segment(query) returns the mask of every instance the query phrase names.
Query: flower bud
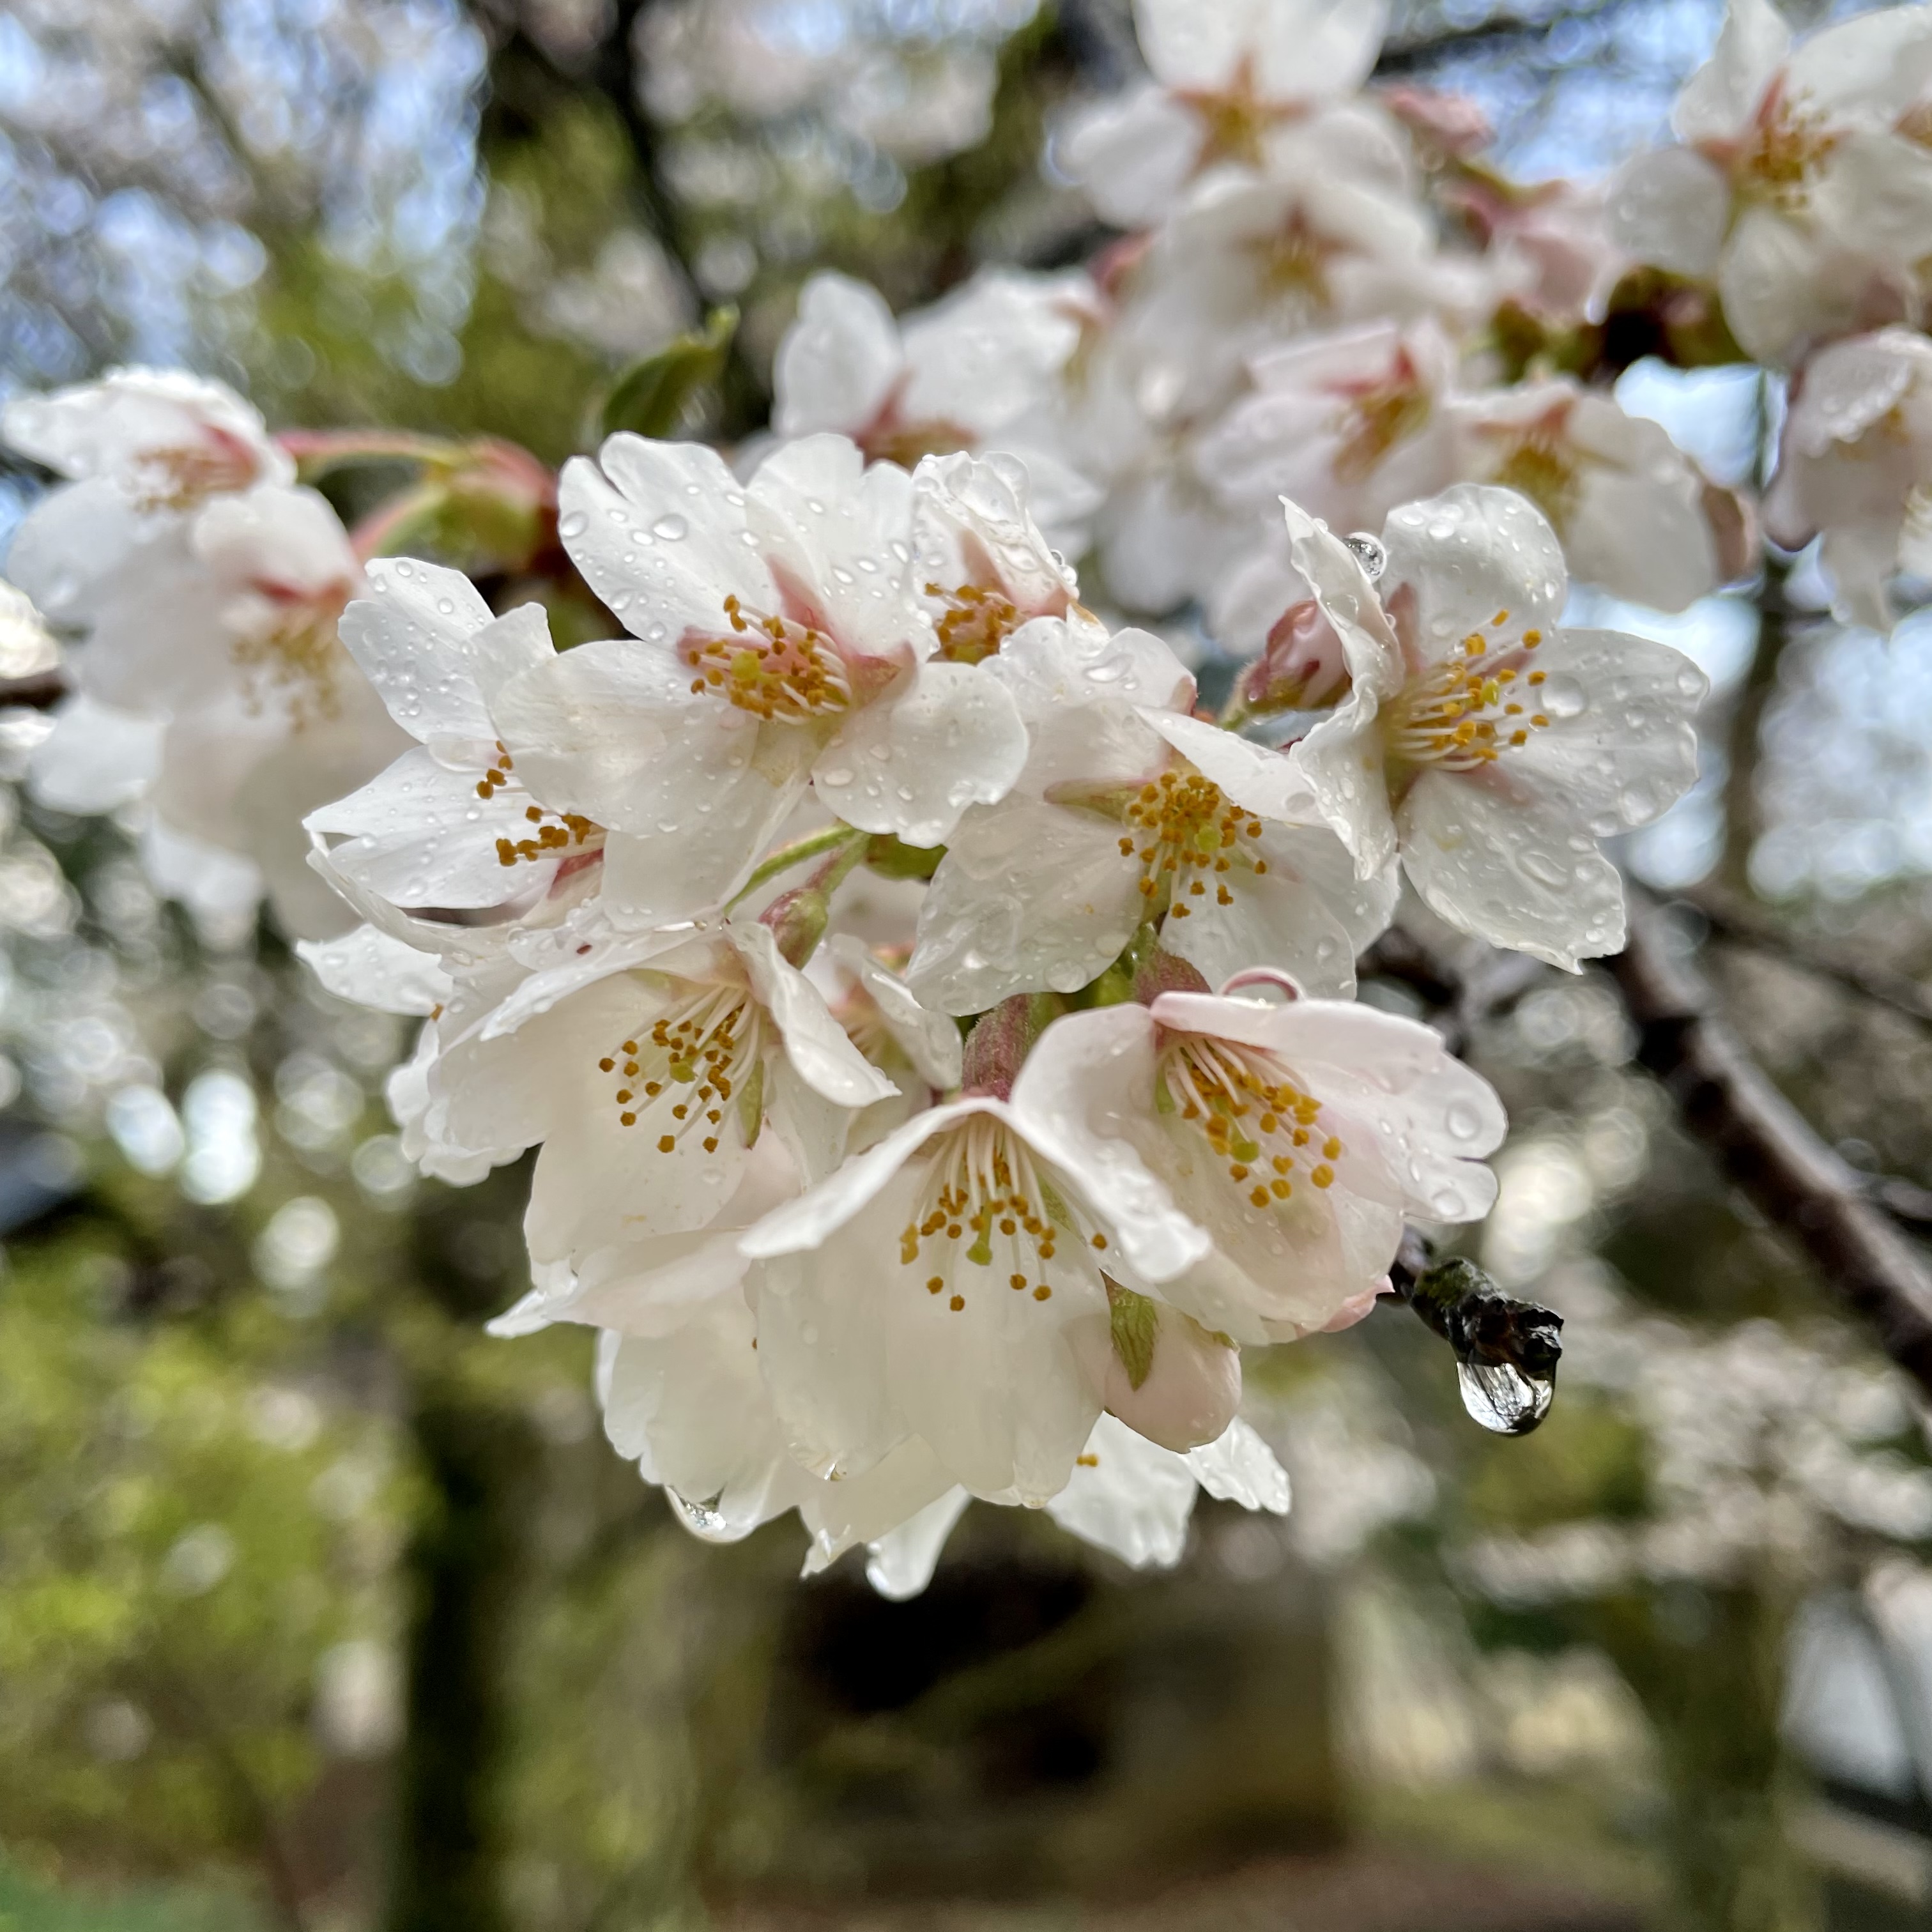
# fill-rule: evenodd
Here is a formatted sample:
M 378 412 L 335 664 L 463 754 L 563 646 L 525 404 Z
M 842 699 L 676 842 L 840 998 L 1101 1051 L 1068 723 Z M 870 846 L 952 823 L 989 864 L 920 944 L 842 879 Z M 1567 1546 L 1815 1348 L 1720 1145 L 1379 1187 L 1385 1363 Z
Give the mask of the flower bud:
M 1107 1285 L 1112 1315 L 1112 1341 L 1104 1379 L 1103 1406 L 1148 1440 L 1178 1453 L 1218 1439 L 1234 1418 L 1243 1388 L 1238 1348 L 1178 1310 L 1118 1286 L 1110 1280 Z

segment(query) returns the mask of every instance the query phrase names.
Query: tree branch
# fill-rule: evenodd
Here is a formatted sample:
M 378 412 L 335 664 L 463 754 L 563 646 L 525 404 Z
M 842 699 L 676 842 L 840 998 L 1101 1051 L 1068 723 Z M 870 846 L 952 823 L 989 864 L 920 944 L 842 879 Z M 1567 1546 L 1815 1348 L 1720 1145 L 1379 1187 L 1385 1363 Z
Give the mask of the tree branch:
M 1932 1270 L 1874 1201 L 1866 1181 L 1826 1144 L 1753 1060 L 1731 1029 L 1714 1015 L 1708 991 L 1677 956 L 1665 919 L 1654 907 L 1638 901 L 1631 908 L 1630 943 L 1610 964 L 1639 1034 L 1638 1058 L 1672 1096 L 1687 1128 L 1709 1148 L 1724 1172 L 1765 1216 L 1802 1248 L 1840 1297 L 1870 1322 L 1888 1356 L 1932 1395 Z
M 1720 938 L 1742 948 L 1775 956 L 1811 975 L 1834 981 L 1870 1001 L 1886 1006 L 1922 1024 L 1932 1025 L 1932 989 L 1914 978 L 1794 934 L 1784 922 L 1758 911 L 1720 888 L 1705 887 L 1684 894 Z

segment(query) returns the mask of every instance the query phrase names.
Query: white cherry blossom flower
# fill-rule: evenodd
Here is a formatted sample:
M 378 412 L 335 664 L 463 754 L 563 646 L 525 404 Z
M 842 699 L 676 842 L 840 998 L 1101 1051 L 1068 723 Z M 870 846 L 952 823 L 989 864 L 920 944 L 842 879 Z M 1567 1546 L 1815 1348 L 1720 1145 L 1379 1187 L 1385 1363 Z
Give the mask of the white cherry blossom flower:
M 1680 94 L 1672 119 L 1680 145 L 1638 157 L 1618 179 L 1612 207 L 1614 238 L 1639 260 L 1716 283 L 1732 333 L 1753 358 L 1785 365 L 1828 336 L 1918 315 L 1920 264 L 1932 250 L 1932 154 L 1924 140 L 1932 106 L 1932 7 L 1884 8 L 1823 29 L 1794 48 L 1790 30 L 1768 0 L 1733 0 L 1715 52 Z
M 1382 1288 L 1408 1217 L 1450 1222 L 1480 1219 L 1494 1201 L 1496 1181 L 1480 1160 L 1501 1142 L 1507 1122 L 1487 1082 L 1448 1054 L 1436 1033 L 1420 1024 L 1352 1003 L 1299 999 L 1279 1004 L 1249 998 L 1168 992 L 1147 1006 L 1126 1004 L 1067 1016 L 1046 1033 L 1028 1065 L 1030 1076 L 1062 1091 L 1065 1132 L 1100 1174 L 1094 1198 L 1106 1202 L 1108 1174 L 1154 1174 L 1180 1213 L 1213 1238 L 1212 1253 L 1157 1290 L 1162 1300 L 1240 1342 L 1286 1341 L 1359 1318 Z M 1116 1168 L 1106 1155 L 1124 1145 L 1137 1157 Z
M 344 642 L 394 720 L 418 743 L 358 791 L 309 815 L 309 830 L 338 838 L 329 851 L 334 868 L 398 907 L 476 910 L 542 896 L 562 868 L 580 868 L 602 855 L 604 833 L 580 816 L 549 812 L 524 788 L 490 715 L 491 703 L 506 682 L 554 658 L 544 608 L 532 603 L 497 618 L 461 573 L 406 558 L 371 563 L 366 597 L 350 604 L 340 623 Z
M 803 794 L 808 782 L 848 824 L 925 847 L 943 843 L 968 806 L 1002 796 L 1024 760 L 1024 730 L 1006 691 L 980 667 L 934 659 L 937 638 L 910 585 L 911 479 L 889 464 L 871 467 L 844 437 L 818 435 L 778 449 L 742 488 L 712 449 L 617 435 L 604 446 L 601 468 L 580 458 L 566 467 L 560 529 L 584 577 L 634 633 L 632 638 L 582 645 L 521 674 L 497 691 L 492 710 L 520 779 L 550 808 L 626 836 L 606 843 L 602 889 L 613 915 L 643 928 L 727 899 Z
M 540 1144 L 526 1230 L 533 1259 L 548 1263 L 610 1244 L 705 1228 L 727 1205 L 769 1122 L 809 1176 L 836 1163 L 847 1114 L 890 1097 L 897 1090 L 851 1043 L 814 984 L 782 956 L 772 928 L 754 922 L 726 926 L 716 936 L 686 930 L 624 934 L 576 923 L 541 938 L 544 952 L 559 961 L 531 972 L 461 1034 L 446 1036 L 428 1072 L 440 1142 L 476 1151 Z M 511 940 L 529 954 L 534 941 Z
M 898 320 L 876 289 L 837 272 L 820 272 L 805 284 L 797 317 L 781 346 L 774 369 L 773 425 L 781 436 L 797 437 L 830 430 L 850 437 L 872 460 L 890 460 L 909 468 L 926 455 L 998 450 L 1022 460 L 1031 479 L 1034 514 L 1062 543 L 1073 544 L 1099 499 L 1099 490 L 1066 459 L 1056 412 L 1062 376 L 1082 346 L 1096 296 L 1083 274 L 1033 275 L 1000 269 L 984 272 L 931 308 Z
M 1189 180 L 1212 167 L 1230 164 L 1269 172 L 1282 140 L 1319 114 L 1318 130 L 1340 166 L 1365 164 L 1401 178 L 1404 159 L 1391 130 L 1359 100 L 1340 106 L 1372 70 L 1385 28 L 1388 8 L 1382 0 L 1239 0 L 1206 8 L 1185 0 L 1136 0 L 1136 28 L 1151 76 L 1146 82 L 1077 112 L 1055 144 L 1056 160 L 1086 191 L 1103 219 L 1130 228 L 1160 219 Z
M 1744 571 L 1743 559 L 1726 555 L 1710 514 L 1726 502 L 1658 423 L 1627 414 L 1612 398 L 1586 391 L 1569 377 L 1556 377 L 1456 398 L 1448 412 L 1460 444 L 1455 468 L 1463 479 L 1512 489 L 1532 500 L 1553 526 L 1572 574 L 1624 600 L 1676 613 Z
M 922 1113 L 745 1234 L 741 1246 L 760 1267 L 747 1278 L 758 1324 L 760 1359 L 788 1439 L 815 1474 L 845 1478 L 873 1467 L 911 1436 L 922 1436 L 955 1484 L 994 1500 L 1042 1502 L 1063 1488 L 1100 1412 L 1109 1334 L 1108 1278 L 1167 1279 L 1202 1256 L 1207 1238 L 1168 1205 L 1124 1147 L 1104 1152 L 1109 1211 L 1103 1221 L 1089 1204 L 1103 1178 L 1082 1154 L 1070 1160 L 1060 1084 L 1036 1076 L 1028 1061 L 1006 1100 L 976 1093 Z
M 1691 719 L 1708 687 L 1702 673 L 1674 650 L 1618 632 L 1559 628 L 1567 586 L 1562 553 L 1546 521 L 1524 498 L 1506 490 L 1461 484 L 1430 501 L 1397 509 L 1384 528 L 1387 573 L 1374 583 L 1349 547 L 1292 504 L 1284 506 L 1295 560 L 1346 649 L 1352 682 L 1347 700 L 1294 746 L 1289 755 L 1364 878 L 1378 878 L 1398 850 L 1409 879 L 1434 911 L 1460 929 L 1568 968 L 1622 946 L 1625 926 L 1621 875 L 1597 842 L 1658 817 L 1695 779 L 1697 743 Z
M 1358 880 L 1346 854 L 1314 818 L 1303 783 L 1286 757 L 1188 715 L 1192 682 L 1161 641 L 1144 632 L 1106 634 L 1042 620 L 1013 637 L 988 668 L 1009 684 L 1034 735 L 1028 764 L 1009 799 L 963 819 L 922 908 L 909 979 L 922 1000 L 944 1012 L 970 1014 L 1018 992 L 1076 990 L 1108 968 L 1144 923 L 1165 919 L 1164 944 L 1216 980 L 1260 960 L 1287 966 L 1316 991 L 1351 991 L 1356 953 L 1385 926 L 1394 908 L 1394 872 Z
M 1896 616 L 1886 586 L 1896 570 L 1932 577 L 1932 343 L 1914 331 L 1893 328 L 1832 344 L 1808 360 L 1798 374 L 1784 426 L 1778 471 L 1764 506 L 1766 524 L 1778 542 L 1795 550 L 1822 532 L 1820 559 L 1834 589 L 1834 609 L 1843 620 L 1888 631 Z

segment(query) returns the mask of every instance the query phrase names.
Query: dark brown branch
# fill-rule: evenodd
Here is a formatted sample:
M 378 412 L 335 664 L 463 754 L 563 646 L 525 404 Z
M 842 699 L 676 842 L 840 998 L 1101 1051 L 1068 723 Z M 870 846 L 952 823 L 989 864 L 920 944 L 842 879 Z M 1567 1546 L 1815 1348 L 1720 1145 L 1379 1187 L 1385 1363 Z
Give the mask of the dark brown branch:
M 1396 926 L 1378 938 L 1358 962 L 1360 978 L 1382 977 L 1403 983 L 1436 1011 L 1430 1018 L 1450 1052 L 1461 1054 L 1478 1025 L 1504 1012 L 1549 970 L 1529 956 L 1482 946 L 1472 941 L 1465 950 L 1475 956 L 1472 962 L 1453 964 L 1442 958 L 1412 933 Z
M 1685 895 L 1721 939 L 1742 947 L 1776 957 L 1811 975 L 1832 980 L 1874 1004 L 1883 1005 L 1921 1024 L 1932 1024 L 1932 989 L 1909 975 L 1878 966 L 1793 932 L 1784 924 L 1718 887 L 1706 887 Z
M 52 708 L 68 694 L 70 688 L 65 672 L 57 669 L 11 679 L 0 679 L 0 710 L 17 709 L 46 710 Z
M 1725 1174 L 1769 1220 L 1802 1247 L 1839 1294 L 1870 1322 L 1887 1354 L 1932 1394 L 1932 1271 L 1874 1202 L 1865 1180 L 1829 1148 L 1751 1058 L 1742 1043 L 1714 1012 L 1709 992 L 1677 955 L 1666 919 L 1653 905 L 1633 903 L 1628 948 L 1610 964 L 1639 1035 L 1637 1057 L 1671 1094 L 1688 1129 L 1709 1148 Z

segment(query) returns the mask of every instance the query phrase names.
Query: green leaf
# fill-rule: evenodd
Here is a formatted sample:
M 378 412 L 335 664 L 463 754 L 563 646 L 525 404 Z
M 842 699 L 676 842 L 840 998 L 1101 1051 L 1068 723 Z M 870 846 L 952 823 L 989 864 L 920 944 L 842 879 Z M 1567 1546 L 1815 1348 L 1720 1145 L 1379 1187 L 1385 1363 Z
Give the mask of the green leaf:
M 1113 1349 L 1126 1369 L 1130 1387 L 1138 1390 L 1150 1374 L 1159 1322 L 1159 1310 L 1152 1299 L 1121 1288 L 1110 1280 L 1107 1283 Z
M 598 421 L 602 436 L 625 430 L 656 439 L 671 436 L 679 430 L 691 402 L 700 391 L 716 383 L 723 370 L 740 317 L 736 307 L 728 305 L 712 310 L 702 330 L 685 334 L 653 355 L 636 363 L 618 378 L 603 404 Z

